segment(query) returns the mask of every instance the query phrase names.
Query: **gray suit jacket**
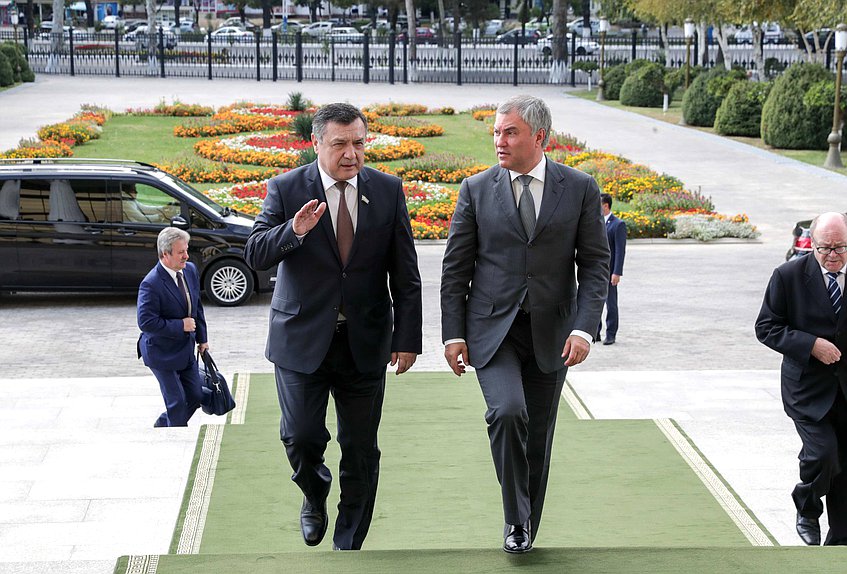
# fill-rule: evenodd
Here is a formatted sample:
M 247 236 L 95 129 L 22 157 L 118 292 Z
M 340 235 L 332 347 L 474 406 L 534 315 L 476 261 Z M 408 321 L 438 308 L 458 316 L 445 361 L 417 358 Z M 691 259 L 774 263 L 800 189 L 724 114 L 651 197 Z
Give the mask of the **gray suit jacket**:
M 567 338 L 574 328 L 593 334 L 600 320 L 608 289 L 610 257 L 597 184 L 589 175 L 548 160 L 543 197 L 533 237 L 527 238 L 516 207 L 508 170 L 495 166 L 464 181 L 460 190 L 443 261 L 441 295 L 443 341 L 461 337 L 467 341 L 470 362 L 475 368 L 485 367 L 505 338 L 528 288 L 531 305 L 532 336 L 537 362 L 543 372 L 552 372 L 565 367 L 561 354 Z

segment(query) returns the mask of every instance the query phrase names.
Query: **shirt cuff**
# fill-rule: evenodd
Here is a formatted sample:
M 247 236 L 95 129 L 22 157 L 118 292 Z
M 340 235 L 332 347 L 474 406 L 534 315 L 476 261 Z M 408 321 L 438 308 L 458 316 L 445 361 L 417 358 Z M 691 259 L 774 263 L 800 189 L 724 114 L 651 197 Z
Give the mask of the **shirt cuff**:
M 585 340 L 590 344 L 594 342 L 594 338 L 589 334 L 586 332 L 579 330 L 573 330 L 571 334 L 572 336 L 574 335 L 584 339 Z
M 455 343 L 463 343 L 467 342 L 464 339 L 460 338 L 453 338 L 455 339 L 450 339 L 444 342 L 444 346 L 446 347 L 448 345 Z

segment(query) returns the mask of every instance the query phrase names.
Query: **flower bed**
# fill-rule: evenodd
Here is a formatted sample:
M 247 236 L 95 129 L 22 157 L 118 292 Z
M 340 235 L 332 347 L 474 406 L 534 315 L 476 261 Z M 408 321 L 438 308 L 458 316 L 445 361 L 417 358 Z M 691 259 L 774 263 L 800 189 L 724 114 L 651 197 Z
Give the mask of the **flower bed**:
M 229 106 L 222 108 L 208 120 L 202 121 L 196 121 L 174 127 L 174 135 L 181 137 L 206 137 L 283 128 L 287 127 L 300 112 L 290 110 L 280 106 L 258 105 L 254 106 L 248 105 L 240 107 Z
M 43 141 L 56 141 L 64 143 L 70 146 L 79 145 L 91 140 L 99 138 L 100 132 L 100 126 L 95 122 L 75 118 L 67 121 L 44 126 L 38 130 L 37 135 Z
M 212 116 L 214 113 L 214 108 L 197 104 L 185 104 L 176 100 L 173 104 L 166 104 L 163 100 L 153 108 L 129 108 L 125 111 L 128 115 L 141 116 L 162 116 L 185 117 L 195 117 Z
M 476 162 L 473 158 L 454 154 L 445 153 L 428 155 L 405 163 L 396 167 L 390 167 L 381 163 L 377 168 L 388 173 L 392 173 L 404 179 L 436 183 L 459 183 L 467 177 L 486 170 L 489 166 Z
M 430 137 L 443 135 L 444 131 L 443 127 L 435 124 L 431 124 L 419 119 L 404 117 L 382 117 L 369 113 L 365 113 L 368 120 L 368 127 L 370 131 L 388 135 L 404 137 Z
M 248 182 L 273 177 L 285 170 L 275 169 L 253 170 L 234 167 L 224 164 L 210 168 L 199 163 L 189 162 L 177 162 L 170 164 L 153 164 L 158 168 L 191 183 L 219 183 L 226 182 L 231 183 Z
M 254 216 L 259 214 L 265 197 L 267 193 L 267 180 L 258 181 L 252 180 L 237 185 L 216 189 L 210 189 L 202 192 L 208 197 L 217 203 L 223 206 L 232 208 L 246 214 Z
M 427 107 L 422 105 L 416 104 L 387 103 L 389 104 L 374 104 L 362 108 L 362 112 L 369 112 L 378 116 L 398 116 L 421 115 L 427 114 Z
M 0 158 L 12 159 L 29 158 L 48 158 L 73 157 L 73 151 L 69 145 L 65 143 L 54 141 L 37 141 L 29 140 L 23 142 L 16 148 L 12 149 L 0 154 Z

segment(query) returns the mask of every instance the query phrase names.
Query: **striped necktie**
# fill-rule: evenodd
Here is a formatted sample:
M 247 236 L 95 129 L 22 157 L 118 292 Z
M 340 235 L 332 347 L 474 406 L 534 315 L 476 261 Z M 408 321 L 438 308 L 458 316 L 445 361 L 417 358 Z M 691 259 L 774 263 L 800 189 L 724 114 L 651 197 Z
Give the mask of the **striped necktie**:
M 829 281 L 828 288 L 829 297 L 836 316 L 838 316 L 840 312 L 842 304 L 842 293 L 837 281 L 840 272 L 826 272 Z

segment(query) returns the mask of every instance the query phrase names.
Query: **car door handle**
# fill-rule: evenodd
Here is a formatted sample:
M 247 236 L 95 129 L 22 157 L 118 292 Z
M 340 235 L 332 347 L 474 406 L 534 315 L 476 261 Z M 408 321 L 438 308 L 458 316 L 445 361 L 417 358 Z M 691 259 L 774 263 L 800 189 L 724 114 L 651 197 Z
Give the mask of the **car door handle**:
M 132 236 L 136 235 L 136 231 L 123 228 L 120 228 L 116 231 L 120 234 L 126 236 Z
M 103 233 L 103 229 L 98 227 L 91 226 L 87 226 L 83 228 L 84 231 L 89 233 L 92 234 L 101 234 Z

